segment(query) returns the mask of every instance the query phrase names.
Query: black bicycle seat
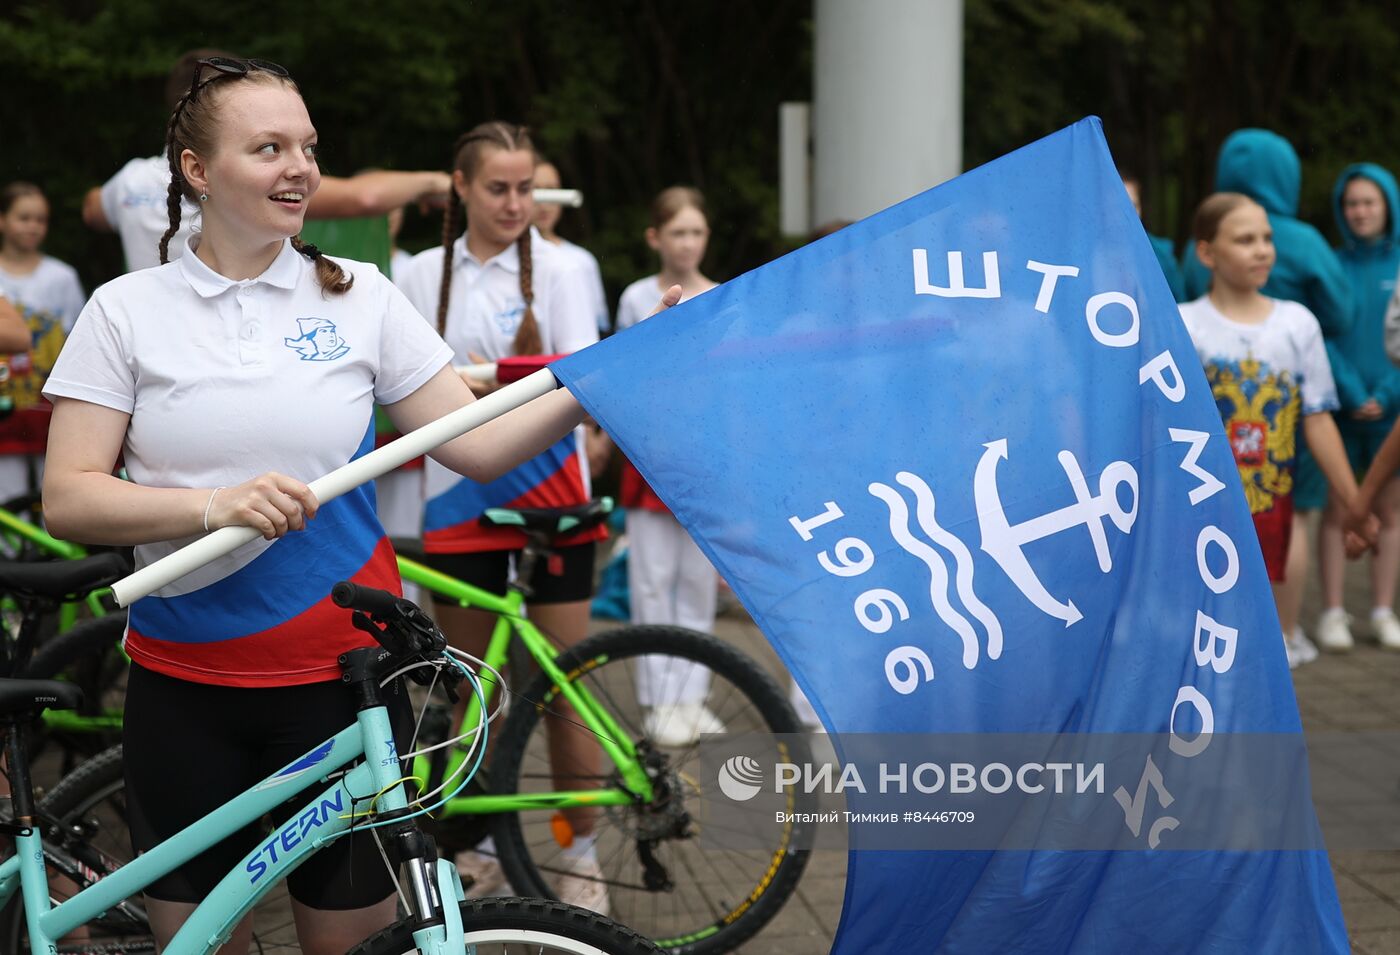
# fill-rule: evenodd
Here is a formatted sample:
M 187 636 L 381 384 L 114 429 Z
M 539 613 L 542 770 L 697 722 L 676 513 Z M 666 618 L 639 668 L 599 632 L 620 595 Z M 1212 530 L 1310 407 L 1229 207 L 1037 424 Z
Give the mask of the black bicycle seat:
M 94 590 L 111 585 L 131 572 L 130 563 L 118 552 L 108 552 L 75 560 L 35 561 L 0 561 L 0 592 L 20 597 L 43 597 L 57 600 L 69 597 L 81 597 Z
M 602 523 L 613 510 L 613 500 L 607 496 L 578 506 L 559 508 L 489 508 L 482 514 L 480 521 L 484 526 L 514 527 L 524 531 L 552 535 L 559 535 L 577 533 Z
M 41 712 L 45 709 L 64 710 L 76 709 L 82 704 L 83 692 L 76 684 L 62 681 L 44 680 L 0 679 L 0 715 L 12 715 Z

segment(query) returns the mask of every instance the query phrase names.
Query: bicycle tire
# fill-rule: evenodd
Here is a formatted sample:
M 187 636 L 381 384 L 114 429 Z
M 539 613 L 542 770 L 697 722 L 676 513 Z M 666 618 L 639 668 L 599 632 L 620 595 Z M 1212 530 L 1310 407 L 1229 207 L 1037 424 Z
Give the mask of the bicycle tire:
M 459 902 L 466 943 L 475 955 L 500 955 L 526 951 L 543 955 L 655 955 L 661 950 L 643 936 L 603 916 L 562 903 L 540 899 L 496 898 Z M 372 936 L 351 950 L 347 955 L 402 955 L 416 951 L 410 922 L 402 921 Z
M 43 839 L 45 856 L 51 873 L 51 885 L 57 885 L 57 875 L 80 887 L 87 887 L 128 858 L 125 843 L 124 785 L 121 746 L 116 746 L 79 765 L 39 802 L 38 811 L 46 826 Z M 155 955 L 156 945 L 139 901 L 127 900 L 86 926 L 91 937 L 85 940 L 58 944 L 57 955 L 100 952 L 116 955 Z M 18 894 L 0 916 L 0 951 L 22 954 L 29 952 L 22 902 Z M 66 845 L 54 827 L 80 826 L 82 834 L 69 834 Z M 114 840 L 111 850 L 103 843 Z
M 765 849 L 749 852 L 698 846 L 688 820 L 660 837 L 655 827 L 681 814 L 688 819 L 720 818 L 729 806 L 711 775 L 708 785 L 694 773 L 695 747 L 678 750 L 649 743 L 650 754 L 662 753 L 667 767 L 657 775 L 670 781 L 651 807 L 606 807 L 596 822 L 597 852 L 610 899 L 610 914 L 656 940 L 662 949 L 675 955 L 714 955 L 732 950 L 766 925 L 793 893 L 810 854 L 807 822 L 779 831 Z M 699 664 L 710 671 L 708 704 L 730 733 L 799 734 L 802 730 L 797 715 L 773 678 L 739 650 L 711 636 L 670 626 L 629 626 L 595 635 L 560 655 L 556 662 L 573 680 L 581 680 L 635 741 L 648 740 L 644 710 L 635 699 L 637 657 L 659 655 L 677 664 Z M 541 727 L 557 689 L 540 673 L 506 719 L 491 765 L 491 787 L 501 794 L 555 789 Z M 504 813 L 496 819 L 495 837 L 502 867 L 516 893 L 557 899 L 550 877 L 561 872 L 560 849 L 544 813 Z M 671 885 L 648 889 L 646 873 L 660 863 Z M 557 788 L 586 788 L 585 776 Z M 798 796 L 799 809 L 808 808 L 812 797 Z M 586 728 L 560 721 L 567 731 Z M 614 780 L 598 779 L 600 785 L 616 785 Z

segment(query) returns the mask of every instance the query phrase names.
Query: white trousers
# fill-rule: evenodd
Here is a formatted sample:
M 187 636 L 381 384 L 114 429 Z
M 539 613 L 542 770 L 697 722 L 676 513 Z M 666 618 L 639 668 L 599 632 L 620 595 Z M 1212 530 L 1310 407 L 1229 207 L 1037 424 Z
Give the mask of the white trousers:
M 707 558 L 672 514 L 630 508 L 625 515 L 629 549 L 628 568 L 632 623 L 637 624 L 657 624 L 674 625 L 707 633 L 713 630 L 717 599 L 718 575 Z M 678 664 L 674 658 L 652 656 L 642 659 L 638 675 L 639 702 L 646 706 L 702 702 L 708 692 L 710 679 L 707 669 L 697 664 Z

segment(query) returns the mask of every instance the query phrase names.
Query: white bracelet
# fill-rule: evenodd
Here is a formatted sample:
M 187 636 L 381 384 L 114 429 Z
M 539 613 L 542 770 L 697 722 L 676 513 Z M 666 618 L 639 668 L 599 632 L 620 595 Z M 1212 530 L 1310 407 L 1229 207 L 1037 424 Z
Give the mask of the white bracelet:
M 218 486 L 211 493 L 206 504 L 203 515 L 203 528 L 206 533 L 210 530 L 208 522 L 210 512 L 214 498 L 219 491 L 226 489 L 226 486 Z

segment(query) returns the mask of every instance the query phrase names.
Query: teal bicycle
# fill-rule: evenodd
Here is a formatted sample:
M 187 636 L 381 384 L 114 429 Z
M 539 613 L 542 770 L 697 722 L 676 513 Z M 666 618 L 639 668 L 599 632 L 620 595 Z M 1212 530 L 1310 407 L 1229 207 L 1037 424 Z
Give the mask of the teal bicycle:
M 416 826 L 425 809 L 412 806 L 408 767 L 396 752 L 382 688 L 404 676 L 426 683 L 471 686 L 478 722 L 471 745 L 479 763 L 490 717 L 476 676 L 451 655 L 440 632 L 416 606 L 392 595 L 342 582 L 332 594 L 337 604 L 355 612 L 356 625 L 374 634 L 380 646 L 350 651 L 339 658 L 344 684 L 357 701 L 357 722 L 136 860 L 118 867 L 91 849 L 87 832 L 43 818 L 34 805 L 26 742 L 30 723 L 44 709 L 70 710 L 80 702 L 81 690 L 59 681 L 0 680 L 0 723 L 7 731 L 5 754 L 13 792 L 13 812 L 0 825 L 16 849 L 0 866 L 0 905 L 10 904 L 2 949 L 8 953 L 149 952 L 155 951 L 137 895 L 145 886 L 305 791 L 312 797 L 234 868 L 194 911 L 165 949 L 166 955 L 201 955 L 215 951 L 266 893 L 307 857 L 332 840 L 351 836 L 375 839 L 394 872 L 406 918 L 356 947 L 355 955 L 397 955 L 409 951 L 482 955 L 523 951 L 577 955 L 645 955 L 658 950 L 641 936 L 603 917 L 557 903 L 519 899 L 466 902 L 454 865 L 438 858 L 433 841 Z M 51 895 L 49 870 L 79 890 L 58 901 Z

